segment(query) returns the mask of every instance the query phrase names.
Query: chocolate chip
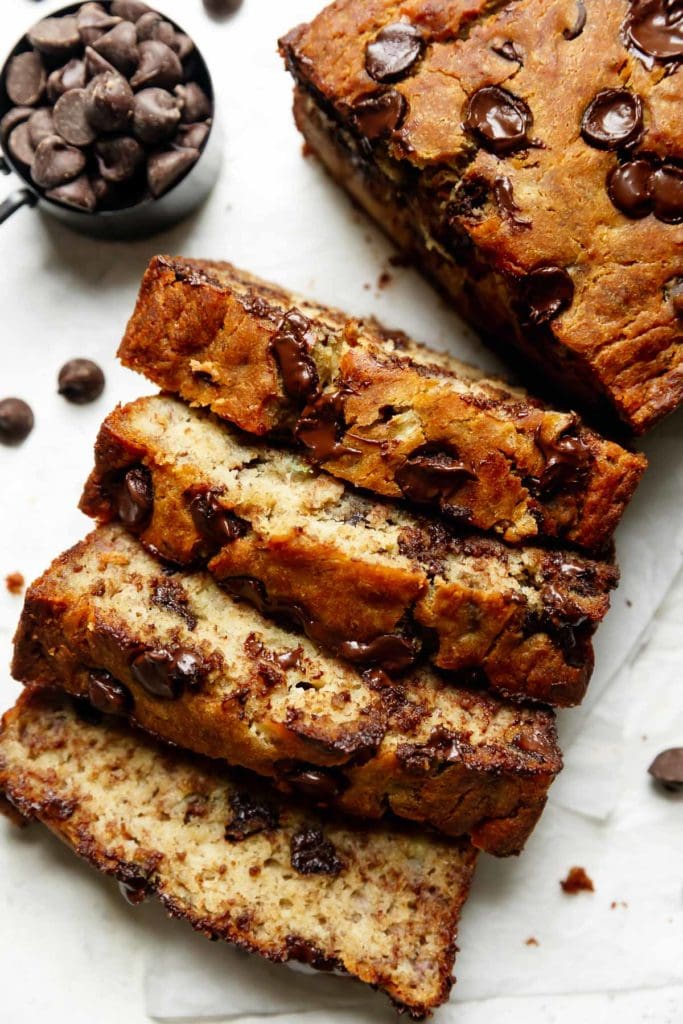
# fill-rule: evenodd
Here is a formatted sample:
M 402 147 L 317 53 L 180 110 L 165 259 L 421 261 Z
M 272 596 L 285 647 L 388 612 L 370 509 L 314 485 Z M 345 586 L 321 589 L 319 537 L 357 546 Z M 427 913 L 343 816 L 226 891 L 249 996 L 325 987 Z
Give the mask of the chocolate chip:
M 334 800 L 339 794 L 342 788 L 339 781 L 328 771 L 323 769 L 305 768 L 287 775 L 287 780 L 296 790 L 319 805 L 324 805 Z
M 679 0 L 631 0 L 630 12 L 625 23 L 626 36 L 640 53 L 662 62 L 675 62 L 683 59 L 683 6 Z
M 570 28 L 565 28 L 562 33 L 565 40 L 572 41 L 582 34 L 587 18 L 587 14 L 584 0 L 577 0 L 577 14 L 575 24 Z
M 146 524 L 153 510 L 154 495 L 151 475 L 145 467 L 141 466 L 128 470 L 116 493 L 116 508 L 117 514 L 122 523 L 130 529 L 137 530 L 142 529 Z
M 99 75 L 107 73 L 119 74 L 112 64 L 90 47 L 86 47 L 85 54 L 86 72 L 88 79 L 92 79 Z
M 171 150 L 155 154 L 148 160 L 147 177 L 150 190 L 155 197 L 162 195 L 174 185 L 198 159 L 200 154 L 198 150 L 186 148 L 181 150 Z
M 523 64 L 523 59 L 522 54 L 517 44 L 510 40 L 506 40 L 501 45 L 492 45 L 492 50 L 500 56 L 509 61 Z
M 649 774 L 668 791 L 677 792 L 683 791 L 683 748 L 670 748 L 658 754 L 648 769 Z
M 85 3 L 77 12 L 77 24 L 81 42 L 88 47 L 101 36 L 121 22 L 121 18 L 108 14 L 99 3 Z
M 579 430 L 578 420 L 573 420 L 560 435 L 549 440 L 544 440 L 539 430 L 535 439 L 546 460 L 546 464 L 539 478 L 535 479 L 533 491 L 546 500 L 560 490 L 579 486 L 584 483 L 590 467 L 591 453 L 585 437 Z
M 643 129 L 643 111 L 640 97 L 627 89 L 605 89 L 598 92 L 584 112 L 581 124 L 582 135 L 586 142 L 600 149 L 613 150 L 634 144 L 639 138 Z
M 407 108 L 406 100 L 401 93 L 394 89 L 386 89 L 363 95 L 355 103 L 353 107 L 353 117 L 361 133 L 367 138 L 371 140 L 387 135 L 399 128 L 404 119 Z
M 379 82 L 394 82 L 406 76 L 421 55 L 425 42 L 422 32 L 414 26 L 403 22 L 397 22 L 384 27 L 366 48 L 365 67 L 369 76 Z
M 49 76 L 47 82 L 47 95 L 49 100 L 54 103 L 65 93 L 71 89 L 84 88 L 87 80 L 86 67 L 84 60 L 74 58 L 62 67 L 52 72 Z
M 34 426 L 34 417 L 30 406 L 21 399 L 10 397 L 0 401 L 0 442 L 6 445 L 12 445 L 19 444 L 27 438 Z
M 29 119 L 34 112 L 33 107 L 23 106 L 10 108 L 0 121 L 0 138 L 3 142 L 7 139 L 15 127 Z
M 81 42 L 78 26 L 77 18 L 71 14 L 66 16 L 45 18 L 32 27 L 27 34 L 30 42 L 37 50 L 52 58 L 65 58 L 78 49 Z
M 174 134 L 180 120 L 180 113 L 177 102 L 168 91 L 157 88 L 148 88 L 141 91 L 135 95 L 133 113 L 133 132 L 142 142 L 150 144 L 161 142 Z
M 144 152 L 138 141 L 128 136 L 120 136 L 98 141 L 95 146 L 95 153 L 100 174 L 105 180 L 117 184 L 128 180 L 133 176 L 144 160 Z
M 519 216 L 519 208 L 514 199 L 513 187 L 509 178 L 505 176 L 496 177 L 494 184 L 494 196 L 503 217 L 518 227 L 529 228 L 532 223 L 531 219 Z
M 446 447 L 430 443 L 417 448 L 408 456 L 404 464 L 395 474 L 396 482 L 406 496 L 418 502 L 427 502 L 450 495 L 476 476 L 468 466 L 461 462 L 456 452 Z
M 38 103 L 43 93 L 46 82 L 46 75 L 40 56 L 34 52 L 26 52 L 17 55 L 10 60 L 6 74 L 5 85 L 8 96 L 14 104 L 31 106 Z
M 535 326 L 548 322 L 570 307 L 574 297 L 574 287 L 572 279 L 565 269 L 553 266 L 546 266 L 533 271 L 527 276 L 523 284 L 523 302 L 528 322 Z
M 390 674 L 400 673 L 412 666 L 415 662 L 419 652 L 415 644 L 408 639 L 396 634 L 384 634 L 370 641 L 346 640 L 333 645 L 328 639 L 328 644 L 335 647 L 335 652 L 341 657 L 354 663 L 369 664 L 377 664 L 386 672 Z M 307 632 L 315 639 L 315 631 L 308 628 Z
M 219 18 L 227 16 L 237 11 L 242 6 L 242 0 L 203 0 L 204 9 L 213 17 Z
M 198 689 L 205 673 L 205 668 L 200 658 L 191 651 L 181 649 L 174 653 L 166 649 L 146 651 L 138 656 L 131 662 L 131 673 L 134 679 L 152 696 L 164 699 L 178 699 L 186 688 L 193 690 Z
M 29 126 L 27 122 L 23 122 L 13 129 L 8 140 L 8 147 L 11 155 L 19 162 L 29 167 L 31 166 L 35 155 L 35 148 L 32 142 Z
M 316 337 L 312 334 L 312 322 L 297 310 L 293 308 L 285 314 L 270 342 L 270 349 L 280 370 L 285 394 L 296 399 L 307 399 L 313 396 L 318 390 L 319 379 L 316 365 L 310 353 Z
M 91 670 L 88 674 L 88 696 L 91 704 L 98 710 L 105 714 L 118 715 L 127 715 L 132 708 L 133 703 L 131 695 L 126 687 L 105 670 Z
M 465 128 L 470 131 L 484 148 L 495 154 L 505 154 L 528 145 L 527 133 L 532 123 L 532 115 L 526 103 L 520 98 L 498 86 L 487 86 L 478 90 L 470 96 L 465 109 Z
M 151 8 L 141 0 L 113 0 L 111 7 L 112 14 L 116 15 L 129 21 L 135 22 L 144 15 L 150 12 Z
M 87 88 L 87 116 L 91 125 L 98 131 L 113 132 L 125 130 L 132 116 L 134 104 L 134 96 L 129 84 L 117 71 L 101 73 L 92 79 Z
M 87 175 L 82 175 L 68 183 L 46 192 L 46 196 L 51 199 L 65 204 L 75 209 L 87 212 L 93 212 L 98 204 L 95 192 Z
M 225 840 L 234 843 L 239 842 L 252 835 L 265 831 L 273 831 L 279 827 L 280 821 L 278 808 L 268 801 L 242 791 L 236 791 L 230 794 L 229 800 L 232 813 L 232 820 L 225 827 Z
M 651 182 L 653 205 L 655 217 L 662 222 L 670 224 L 677 224 L 683 221 L 683 169 L 673 164 L 665 163 L 653 172 Z
M 176 34 L 173 26 L 158 13 L 151 11 L 142 16 L 136 23 L 136 30 L 138 41 L 143 41 L 151 39 L 156 39 L 175 49 Z
M 348 454 L 360 454 L 359 450 L 343 444 L 341 440 L 345 429 L 344 408 L 345 396 L 340 390 L 331 394 L 323 394 L 305 407 L 295 429 L 296 439 L 307 449 L 307 453 L 313 461 L 318 462 Z
M 58 100 L 54 108 L 54 126 L 57 132 L 67 142 L 76 146 L 86 146 L 94 140 L 95 133 L 88 119 L 87 112 L 89 101 L 88 94 L 85 89 L 71 89 Z
M 221 547 L 234 541 L 248 532 L 249 524 L 228 509 L 221 505 L 218 495 L 212 490 L 195 494 L 189 502 L 189 509 L 194 525 L 204 540 Z
M 174 146 L 184 148 L 200 150 L 206 141 L 210 130 L 209 123 L 201 123 L 199 124 L 181 125 L 173 141 Z
M 646 216 L 651 212 L 653 207 L 652 192 L 652 179 L 654 167 L 648 159 L 637 159 L 616 166 L 608 176 L 607 183 L 607 192 L 614 206 L 628 217 L 634 219 L 639 219 Z
M 50 109 L 45 107 L 34 111 L 28 120 L 28 125 L 31 142 L 34 148 L 38 146 L 41 141 L 48 136 L 56 134 L 52 113 Z
M 157 40 L 147 40 L 139 44 L 139 64 L 137 70 L 130 80 L 131 86 L 136 90 L 144 86 L 156 86 L 170 90 L 180 83 L 183 76 L 182 66 L 176 53 L 164 43 Z
M 73 404 L 86 404 L 95 400 L 102 394 L 105 384 L 105 378 L 102 370 L 96 363 L 88 359 L 77 358 L 69 361 L 61 367 L 58 378 L 58 392 Z
M 142 54 L 138 52 L 137 38 L 135 26 L 129 22 L 124 21 L 102 35 L 91 44 L 93 50 L 99 54 L 124 75 L 129 76 L 138 65 L 138 61 L 142 59 Z
M 314 828 L 306 828 L 292 835 L 290 843 L 290 857 L 292 866 L 299 874 L 326 874 L 334 876 L 339 875 L 344 868 L 344 864 L 337 855 L 334 845 L 325 837 L 320 829 Z
M 206 94 L 196 82 L 191 82 L 176 86 L 174 92 L 179 102 L 183 123 L 192 123 L 202 121 L 209 117 L 211 113 L 211 104 Z
M 85 167 L 86 158 L 81 151 L 68 145 L 57 134 L 45 137 L 36 149 L 31 167 L 31 175 L 36 184 L 43 188 L 53 188 L 63 184 L 79 176 Z
M 191 38 L 184 33 L 176 32 L 175 39 L 172 47 L 178 56 L 182 63 L 192 54 L 195 48 L 194 43 Z

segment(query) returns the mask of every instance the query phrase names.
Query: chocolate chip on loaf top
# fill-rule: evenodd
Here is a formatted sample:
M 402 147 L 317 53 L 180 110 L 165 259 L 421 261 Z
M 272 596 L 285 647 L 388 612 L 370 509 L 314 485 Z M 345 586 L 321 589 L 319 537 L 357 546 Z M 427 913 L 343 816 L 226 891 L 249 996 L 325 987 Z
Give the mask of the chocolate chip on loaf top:
M 276 962 L 298 960 L 318 969 L 343 971 L 385 991 L 396 1005 L 418 1019 L 448 998 L 458 921 L 471 881 L 476 853 L 470 845 L 394 825 L 363 825 L 330 819 L 274 792 L 256 778 L 164 746 L 109 717 L 95 722 L 66 696 L 47 691 L 27 691 L 4 717 L 0 740 L 0 797 L 5 794 L 8 813 L 38 819 L 99 870 L 118 879 L 126 899 L 137 904 L 148 895 L 158 895 L 169 914 L 186 920 L 208 937 L 227 940 Z
M 441 0 L 340 0 L 281 40 L 282 52 L 297 82 L 296 118 L 309 143 L 334 175 L 453 298 L 458 308 L 504 353 L 512 347 L 574 400 L 602 409 L 611 408 L 635 432 L 645 431 L 683 399 L 683 359 L 680 293 L 683 279 L 683 125 L 680 63 L 683 59 L 683 5 L 669 0 L 577 0 L 457 4 Z
M 646 460 L 592 431 L 574 414 L 547 408 L 524 392 L 371 321 L 361 321 L 288 292 L 223 263 L 155 257 L 144 277 L 135 309 L 118 353 L 124 364 L 145 374 L 158 385 L 256 435 L 291 439 L 315 463 L 344 480 L 387 497 L 402 498 L 438 509 L 453 523 L 493 532 L 512 542 L 547 537 L 594 551 L 605 548 L 644 470 Z

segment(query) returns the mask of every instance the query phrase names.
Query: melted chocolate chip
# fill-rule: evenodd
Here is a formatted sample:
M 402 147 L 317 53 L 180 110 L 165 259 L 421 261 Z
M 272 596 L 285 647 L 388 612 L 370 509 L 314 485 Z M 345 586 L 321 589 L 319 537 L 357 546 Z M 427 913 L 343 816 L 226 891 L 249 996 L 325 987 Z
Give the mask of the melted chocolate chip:
M 565 28 L 562 33 L 565 40 L 570 41 L 576 39 L 582 33 L 586 23 L 587 15 L 584 0 L 577 0 L 577 16 L 574 25 L 570 28 Z
M 370 641 L 345 641 L 337 645 L 337 654 L 348 661 L 369 664 L 379 664 L 387 673 L 398 673 L 406 670 L 415 663 L 418 653 L 414 644 L 408 639 L 396 634 L 381 635 Z
M 187 626 L 190 631 L 195 630 L 198 620 L 189 607 L 189 599 L 187 593 L 181 583 L 171 578 L 167 578 L 162 580 L 156 581 L 152 589 L 151 597 L 152 603 L 156 606 L 172 613 L 179 617 Z
M 495 178 L 494 187 L 494 196 L 502 215 L 509 221 L 517 226 L 526 228 L 531 227 L 531 219 L 519 216 L 519 208 L 514 199 L 513 187 L 508 177 L 504 176 Z
M 651 764 L 648 769 L 649 774 L 661 785 L 670 792 L 683 792 L 683 748 L 671 748 L 660 753 Z
M 88 697 L 92 706 L 102 713 L 119 716 L 128 714 L 132 708 L 133 704 L 132 696 L 126 687 L 105 670 L 91 670 L 88 675 Z
M 29 405 L 21 399 L 10 397 L 0 401 L 0 443 L 7 445 L 15 445 L 21 443 L 27 438 L 34 426 L 34 415 Z
M 425 41 L 421 31 L 414 26 L 403 22 L 397 22 L 384 27 L 366 48 L 365 67 L 369 76 L 379 82 L 393 82 L 404 78 L 412 68 L 422 53 Z
M 585 481 L 590 466 L 591 456 L 590 449 L 584 438 L 578 432 L 578 424 L 574 421 L 560 437 L 545 442 L 537 433 L 537 442 L 546 460 L 546 465 L 540 477 L 535 482 L 537 486 L 533 489 L 540 496 L 546 499 L 564 489 L 568 489 L 582 485 Z
M 631 219 L 640 219 L 652 212 L 653 205 L 652 194 L 652 185 L 653 165 L 648 159 L 636 159 L 617 166 L 610 172 L 607 181 L 607 190 L 609 198 L 615 207 Z
M 532 116 L 526 102 L 499 86 L 484 86 L 471 95 L 466 105 L 464 126 L 486 150 L 499 155 L 509 153 L 529 145 L 527 134 L 532 122 Z
M 526 278 L 523 285 L 523 300 L 527 321 L 534 326 L 548 322 L 570 307 L 574 297 L 574 287 L 572 279 L 565 269 L 554 266 L 545 266 L 531 272 Z
M 492 46 L 492 50 L 500 56 L 509 61 L 523 64 L 523 59 L 522 54 L 517 44 L 510 40 L 506 40 L 502 44 Z
M 274 656 L 274 660 L 279 667 L 285 671 L 288 671 L 297 667 L 300 663 L 303 652 L 302 647 L 298 647 L 292 650 L 288 650 Z
M 131 673 L 134 679 L 152 696 L 164 699 L 178 699 L 186 687 L 196 691 L 200 686 L 205 673 L 205 666 L 199 657 L 192 652 L 181 648 L 174 652 L 164 649 L 146 651 L 134 658 L 131 664 Z
M 115 497 L 117 514 L 122 523 L 131 530 L 141 530 L 147 523 L 153 510 L 154 496 L 152 478 L 148 469 L 142 465 L 128 470 L 117 490 Z
M 322 769 L 304 768 L 288 775 L 287 780 L 295 789 L 319 805 L 326 805 L 335 799 L 341 791 L 342 787 L 339 780 L 329 772 Z
M 396 481 L 404 494 L 412 500 L 420 502 L 429 502 L 453 493 L 461 487 L 469 480 L 477 478 L 473 471 L 460 461 L 456 452 L 445 447 L 434 444 L 425 444 L 411 453 L 404 464 L 395 474 Z
M 299 874 L 325 874 L 335 876 L 340 874 L 344 867 L 343 863 L 337 855 L 334 845 L 325 837 L 320 829 L 312 828 L 306 828 L 292 836 L 290 844 L 291 865 Z
M 221 505 L 218 495 L 214 490 L 194 494 L 189 503 L 189 509 L 194 525 L 205 541 L 220 547 L 233 542 L 247 533 L 250 528 L 249 524 L 234 513 Z
M 316 365 L 310 354 L 314 341 L 311 321 L 297 310 L 293 309 L 286 313 L 270 343 L 270 348 L 282 375 L 283 386 L 287 395 L 298 400 L 308 400 L 317 392 L 319 381 Z
M 674 62 L 683 60 L 683 3 L 679 0 L 631 0 L 631 9 L 624 26 L 626 37 L 639 53 L 660 62 Z
M 652 198 L 654 214 L 657 219 L 667 224 L 677 224 L 683 221 L 683 168 L 670 163 L 665 163 L 654 172 L 651 179 Z
M 97 399 L 103 392 L 105 385 L 104 373 L 97 363 L 87 359 L 77 358 L 69 361 L 61 367 L 58 377 L 58 393 L 74 404 L 87 404 Z
M 643 109 L 640 97 L 627 89 L 604 89 L 599 92 L 587 107 L 582 118 L 581 129 L 583 137 L 590 145 L 600 149 L 613 150 L 634 144 L 639 138 L 643 129 Z
M 295 429 L 296 439 L 306 447 L 308 456 L 317 463 L 349 454 L 360 454 L 360 451 L 341 443 L 345 428 L 344 410 L 345 396 L 340 390 L 334 393 L 322 395 L 307 406 L 304 410 Z
M 401 93 L 394 89 L 387 89 L 364 95 L 357 99 L 353 107 L 353 116 L 360 132 L 370 141 L 385 136 L 398 129 L 404 120 L 407 108 L 406 100 Z
M 237 791 L 230 795 L 230 804 L 233 816 L 225 829 L 225 839 L 233 843 L 239 842 L 254 834 L 264 831 L 271 831 L 279 828 L 279 811 L 274 805 L 262 799 L 257 798 L 245 792 Z

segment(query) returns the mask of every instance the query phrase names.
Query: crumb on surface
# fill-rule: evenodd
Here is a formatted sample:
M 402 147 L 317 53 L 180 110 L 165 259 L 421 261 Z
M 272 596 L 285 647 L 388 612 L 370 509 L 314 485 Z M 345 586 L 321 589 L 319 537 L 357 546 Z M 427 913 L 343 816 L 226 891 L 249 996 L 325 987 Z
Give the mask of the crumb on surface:
M 573 866 L 569 871 L 566 879 L 559 881 L 564 892 L 572 895 L 581 892 L 594 892 L 595 888 L 592 880 L 588 875 L 583 867 L 577 866 Z
M 377 282 L 377 287 L 379 290 L 383 290 L 391 284 L 393 279 L 391 274 L 385 270 L 379 274 Z
M 624 901 L 612 901 L 610 905 L 610 909 L 613 910 L 618 908 L 622 908 L 624 909 L 628 908 L 628 903 Z
M 9 593 L 17 595 L 23 592 L 25 585 L 25 580 L 23 575 L 19 572 L 12 572 L 7 575 L 5 579 L 6 584 L 6 588 Z
M 540 944 L 538 940 L 533 936 L 529 936 L 525 941 L 525 945 L 530 946 L 538 947 Z
M 633 604 L 632 600 L 627 598 L 625 601 L 626 606 L 630 608 L 634 605 Z

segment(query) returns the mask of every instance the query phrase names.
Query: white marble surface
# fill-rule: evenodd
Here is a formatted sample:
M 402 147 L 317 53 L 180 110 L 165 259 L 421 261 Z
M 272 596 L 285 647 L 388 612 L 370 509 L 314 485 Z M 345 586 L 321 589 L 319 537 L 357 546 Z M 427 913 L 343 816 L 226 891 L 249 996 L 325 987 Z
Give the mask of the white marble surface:
M 391 250 L 302 153 L 291 121 L 289 84 L 273 48 L 278 33 L 315 13 L 322 0 L 247 0 L 239 16 L 218 26 L 203 15 L 200 0 L 165 0 L 163 7 L 195 35 L 215 74 L 227 140 L 223 176 L 211 200 L 196 216 L 167 235 L 133 245 L 92 243 L 25 209 L 0 229 L 3 280 L 0 328 L 0 395 L 17 394 L 32 402 L 38 425 L 20 450 L 0 449 L 0 577 L 18 569 L 31 579 L 62 548 L 80 537 L 88 525 L 75 508 L 99 421 L 113 404 L 149 390 L 143 382 L 117 366 L 113 355 L 147 259 L 157 250 L 229 259 L 275 280 L 360 313 L 371 312 L 427 341 L 492 368 L 498 364 L 412 271 L 392 270 L 393 283 L 382 291 L 374 286 Z M 563 1024 L 581 1019 L 599 1024 L 679 1024 L 683 1019 L 683 801 L 655 793 L 645 772 L 656 751 L 683 742 L 683 708 L 680 698 L 683 580 L 680 575 L 653 621 L 649 620 L 682 561 L 682 421 L 679 414 L 646 442 L 653 466 L 618 538 L 625 578 L 598 644 L 598 665 L 587 719 L 581 711 L 565 716 L 562 729 L 569 747 L 565 774 L 523 858 L 503 863 L 484 858 L 461 929 L 457 987 L 450 1006 L 438 1014 L 442 1024 Z M 0 1019 L 16 1024 L 41 1020 L 57 1024 L 136 1024 L 157 1017 L 248 1021 L 258 1014 L 328 1022 L 391 1020 L 382 1000 L 343 980 L 304 978 L 204 942 L 152 905 L 133 910 L 122 903 L 114 886 L 97 878 L 37 828 L 19 834 L 0 821 Z M 108 373 L 106 394 L 91 407 L 74 408 L 55 394 L 56 373 L 67 357 L 95 357 Z M 4 0 L 0 42 L 7 49 L 35 17 L 59 5 Z M 6 666 L 20 602 L 0 588 L 0 665 Z M 557 882 L 572 864 L 583 864 L 595 880 L 596 894 L 564 897 Z M 18 689 L 3 666 L 0 672 L 0 704 L 8 706 Z M 0 195 L 12 183 L 0 178 Z M 534 935 L 540 946 L 524 945 Z

